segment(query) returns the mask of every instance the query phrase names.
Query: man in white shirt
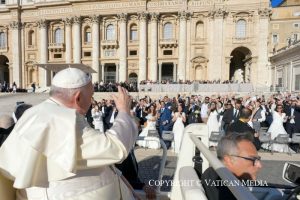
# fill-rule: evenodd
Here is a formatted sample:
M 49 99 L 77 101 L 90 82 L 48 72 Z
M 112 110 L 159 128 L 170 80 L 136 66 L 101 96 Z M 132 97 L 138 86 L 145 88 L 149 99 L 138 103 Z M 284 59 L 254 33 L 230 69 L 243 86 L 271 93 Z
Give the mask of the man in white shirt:
M 208 109 L 209 101 L 209 97 L 205 97 L 204 103 L 201 105 L 201 112 L 200 110 L 201 117 L 203 122 L 206 123 L 208 119 Z

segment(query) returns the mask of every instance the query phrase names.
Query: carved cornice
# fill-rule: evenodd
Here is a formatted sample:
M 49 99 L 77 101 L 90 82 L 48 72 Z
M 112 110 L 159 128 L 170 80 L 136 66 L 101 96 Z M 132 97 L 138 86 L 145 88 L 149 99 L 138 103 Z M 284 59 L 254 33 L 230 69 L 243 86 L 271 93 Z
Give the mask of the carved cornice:
M 98 15 L 94 15 L 89 18 L 91 18 L 91 22 L 94 23 L 99 24 L 100 20 L 100 17 Z
M 148 17 L 148 13 L 142 12 L 140 13 L 138 13 L 138 17 L 140 21 L 146 21 Z
M 190 13 L 185 11 L 180 11 L 182 12 L 178 12 L 178 16 L 180 20 L 187 20 L 188 18 L 189 16 L 190 18 Z
M 121 22 L 126 22 L 127 21 L 127 17 L 128 17 L 127 13 L 123 13 L 116 15 L 118 16 L 118 20 Z
M 158 21 L 159 17 L 159 14 L 157 13 L 150 13 L 150 20 L 153 21 Z
M 27 28 L 32 28 L 37 26 L 37 23 L 35 22 L 32 22 L 28 23 L 24 23 L 24 27 Z
M 73 24 L 81 24 L 82 20 L 81 16 L 74 16 L 73 19 Z
M 36 22 L 36 23 L 39 28 L 47 28 L 49 22 L 48 21 L 44 19 L 41 19 Z
M 14 21 L 9 24 L 9 25 L 11 29 L 21 29 L 22 27 L 22 23 L 21 23 L 17 21 Z
M 263 9 L 259 9 L 258 12 L 258 13 L 261 18 L 271 18 L 269 17 L 273 14 L 272 13 L 271 9 L 267 8 Z
M 62 21 L 64 22 L 65 26 L 71 26 L 73 22 L 73 18 L 70 18 L 66 17 L 68 18 L 63 18 Z

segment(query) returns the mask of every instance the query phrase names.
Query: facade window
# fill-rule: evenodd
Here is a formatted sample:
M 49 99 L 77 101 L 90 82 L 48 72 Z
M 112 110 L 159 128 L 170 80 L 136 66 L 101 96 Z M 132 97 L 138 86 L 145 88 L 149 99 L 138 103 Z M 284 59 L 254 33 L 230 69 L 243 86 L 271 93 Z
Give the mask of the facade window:
M 204 23 L 201 21 L 197 23 L 196 26 L 196 36 L 194 37 L 199 38 L 204 38 Z
M 163 38 L 166 39 L 173 39 L 173 27 L 171 23 L 167 23 L 164 25 L 163 32 Z
M 134 24 L 130 27 L 130 39 L 131 41 L 135 41 L 138 40 L 138 35 L 137 26 L 138 25 Z
M 0 32 L 0 48 L 2 48 L 6 47 L 6 33 L 2 32 Z
M 6 0 L 0 0 L 0 4 L 6 4 Z
M 272 43 L 274 44 L 278 44 L 279 40 L 279 35 L 277 34 L 273 34 L 272 37 Z
M 84 38 L 85 42 L 87 43 L 91 43 L 92 41 L 91 29 L 92 28 L 88 27 L 85 29 Z
M 115 50 L 105 50 L 104 52 L 104 56 L 107 57 L 114 57 L 115 55 Z
M 293 36 L 293 40 L 294 42 L 299 40 L 299 34 L 298 33 L 294 33 Z
M 34 31 L 32 30 L 30 30 L 28 34 L 28 45 L 32 46 L 33 44 L 34 46 Z
M 296 29 L 300 28 L 300 23 L 294 23 L 293 26 L 293 28 L 297 28 Z
M 111 24 L 107 26 L 106 31 L 106 40 L 115 40 L 115 30 L 114 25 Z
M 236 26 L 236 37 L 239 38 L 245 38 L 246 36 L 246 21 L 242 19 L 241 19 L 237 21 Z
M 62 44 L 63 42 L 63 34 L 62 29 L 58 28 L 57 28 L 54 33 L 54 43 L 58 44 Z

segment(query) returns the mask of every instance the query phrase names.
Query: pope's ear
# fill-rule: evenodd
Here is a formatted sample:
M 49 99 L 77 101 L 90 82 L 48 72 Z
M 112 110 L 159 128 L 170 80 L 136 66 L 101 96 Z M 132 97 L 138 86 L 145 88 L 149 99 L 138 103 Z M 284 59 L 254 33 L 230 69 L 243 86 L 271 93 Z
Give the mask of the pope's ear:
M 74 101 L 75 99 L 76 104 L 80 104 L 79 103 L 81 100 L 81 93 L 78 91 L 77 91 L 74 96 Z

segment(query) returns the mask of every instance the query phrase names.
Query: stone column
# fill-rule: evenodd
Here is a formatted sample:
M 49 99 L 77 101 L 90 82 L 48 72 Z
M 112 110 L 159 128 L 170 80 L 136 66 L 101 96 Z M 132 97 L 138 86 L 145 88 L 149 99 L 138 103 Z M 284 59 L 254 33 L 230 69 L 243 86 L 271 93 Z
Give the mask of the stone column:
M 67 63 L 71 63 L 72 59 L 72 29 L 71 31 L 72 27 L 72 18 L 67 18 L 63 19 L 63 20 L 65 24 L 65 31 L 66 29 L 65 36 L 65 43 L 66 47 L 65 56 L 65 62 Z
M 224 18 L 227 14 L 227 13 L 224 9 L 220 8 L 216 10 L 215 10 L 210 13 L 211 21 L 210 20 L 211 25 L 210 29 L 211 27 L 210 34 L 211 32 L 210 43 L 211 49 L 209 57 L 209 72 L 208 79 L 211 80 L 217 80 L 222 78 L 223 70 L 224 72 L 223 65 L 223 46 L 224 38 L 223 40 L 224 34 L 223 35 L 224 25 Z
M 173 80 L 175 83 L 176 79 L 177 71 L 177 67 L 176 63 L 173 63 Z
M 101 76 L 103 83 L 104 81 L 104 75 L 105 71 L 104 73 L 105 65 L 103 63 L 101 66 Z
M 269 85 L 268 80 L 266 82 L 266 77 L 265 77 L 268 72 L 267 66 L 268 62 L 268 45 L 269 23 L 271 12 L 270 8 L 266 8 L 258 11 L 259 17 L 258 28 L 257 32 L 259 33 L 258 35 L 257 50 L 258 48 L 257 56 L 258 54 L 257 72 L 257 76 L 255 82 L 257 86 L 265 86 Z
M 37 24 L 40 29 L 40 48 L 39 50 L 40 54 L 39 59 L 40 57 L 40 64 L 46 64 L 48 61 L 48 40 L 47 33 L 48 23 L 46 20 L 42 19 L 37 22 Z M 49 78 L 50 80 L 50 71 L 44 69 L 40 67 L 39 68 L 39 86 L 41 87 L 45 87 L 49 85 L 50 83 Z
M 179 48 L 178 46 L 179 50 L 178 69 L 178 79 L 181 80 L 185 81 L 186 77 L 186 64 L 187 46 L 187 21 L 188 13 L 184 11 L 178 13 L 179 17 Z
M 289 72 L 290 70 L 289 78 L 290 76 L 289 83 L 289 91 L 290 93 L 294 90 L 293 85 L 294 78 L 293 75 L 293 61 L 291 61 L 290 64 L 290 68 Z
M 157 81 L 157 72 L 158 68 L 157 64 L 158 50 L 158 27 L 157 29 L 158 23 L 157 25 L 158 18 L 158 14 L 156 13 L 152 13 L 150 14 L 151 18 L 151 39 L 150 58 L 150 65 L 149 76 L 150 80 L 155 81 Z
M 162 77 L 162 63 L 159 63 L 159 78 L 158 76 L 159 83 L 161 83 Z
M 92 67 L 96 72 L 97 73 L 92 73 L 92 81 L 95 82 L 99 82 L 100 73 L 99 69 L 100 61 L 99 63 L 100 47 L 100 38 L 99 31 L 99 17 L 96 15 L 95 15 L 91 17 L 92 21 Z
M 120 66 L 119 64 L 116 64 L 116 82 L 120 82 L 119 76 Z
M 147 66 L 146 68 L 147 62 L 146 63 L 147 55 L 147 26 L 147 14 L 143 12 L 141 13 L 139 13 L 139 22 L 140 20 L 139 29 L 139 71 L 138 82 L 140 82 L 142 80 L 146 80 L 147 78 Z
M 119 63 L 120 67 L 119 68 L 119 81 L 122 82 L 126 81 L 127 77 L 127 33 L 126 35 L 127 29 L 127 25 L 126 27 L 127 21 L 127 15 L 126 13 L 122 13 L 118 15 L 118 16 L 120 24 L 120 40 L 119 45 L 120 43 L 119 56 L 120 58 Z
M 21 57 L 22 59 L 21 44 L 21 23 L 17 21 L 12 21 L 14 22 L 10 23 L 10 27 L 12 30 L 12 53 L 13 58 L 12 69 L 13 73 L 12 80 L 10 84 L 11 85 L 14 81 L 17 85 L 17 87 L 22 87 L 22 64 Z
M 73 52 L 73 62 L 76 63 L 81 63 L 81 30 L 81 17 L 79 16 L 75 16 L 73 19 Z

